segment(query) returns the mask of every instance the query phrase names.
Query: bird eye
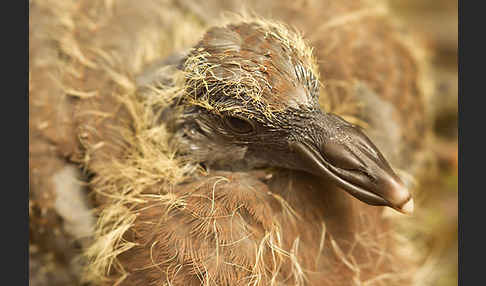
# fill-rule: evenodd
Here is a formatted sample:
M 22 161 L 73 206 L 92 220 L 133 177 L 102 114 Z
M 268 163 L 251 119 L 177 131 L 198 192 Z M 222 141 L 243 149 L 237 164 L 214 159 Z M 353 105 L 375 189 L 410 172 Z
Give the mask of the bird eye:
M 254 130 L 254 126 L 247 120 L 243 118 L 236 117 L 230 116 L 225 116 L 225 121 L 228 127 L 233 131 L 240 134 L 246 134 L 251 132 Z

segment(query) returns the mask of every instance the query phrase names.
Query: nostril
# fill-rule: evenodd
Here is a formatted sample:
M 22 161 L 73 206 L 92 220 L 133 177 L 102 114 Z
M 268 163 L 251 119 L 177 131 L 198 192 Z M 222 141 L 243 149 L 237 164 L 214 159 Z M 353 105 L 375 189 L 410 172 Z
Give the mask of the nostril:
M 358 172 L 367 177 L 371 182 L 376 183 L 377 181 L 377 179 L 369 173 L 361 169 L 356 169 L 358 170 L 352 170 Z
M 346 170 L 353 171 L 363 171 L 363 165 L 361 161 L 346 145 L 341 144 L 337 143 L 332 143 L 329 142 L 321 144 L 320 152 L 326 161 L 335 167 Z

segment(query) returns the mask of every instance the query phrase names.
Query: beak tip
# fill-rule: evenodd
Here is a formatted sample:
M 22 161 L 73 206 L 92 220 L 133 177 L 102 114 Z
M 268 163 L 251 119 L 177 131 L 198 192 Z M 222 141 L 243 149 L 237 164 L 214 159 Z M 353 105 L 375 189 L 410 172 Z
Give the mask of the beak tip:
M 414 209 L 414 202 L 412 198 L 411 198 L 399 209 L 402 213 L 410 215 L 413 213 Z

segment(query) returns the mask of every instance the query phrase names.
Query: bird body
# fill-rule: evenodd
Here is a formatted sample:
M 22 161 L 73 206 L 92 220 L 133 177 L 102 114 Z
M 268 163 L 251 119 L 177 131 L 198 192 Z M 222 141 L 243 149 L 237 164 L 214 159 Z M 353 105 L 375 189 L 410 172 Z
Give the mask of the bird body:
M 359 120 L 359 113 L 349 114 L 336 112 L 336 108 L 346 106 L 346 101 L 387 102 L 388 112 L 360 109 L 366 117 L 376 111 L 377 117 L 399 114 L 396 103 L 401 100 L 394 89 L 373 85 L 375 79 L 367 75 L 355 83 L 355 95 L 344 94 L 347 88 L 339 89 L 331 77 L 340 73 L 337 62 L 317 51 L 317 57 L 298 33 L 277 22 L 254 17 L 240 17 L 206 31 L 191 20 L 170 23 L 171 16 L 159 14 L 163 4 L 147 1 L 142 8 L 126 2 L 101 8 L 94 2 L 71 5 L 72 15 L 81 15 L 73 23 L 58 21 L 66 36 L 58 38 L 61 49 L 70 60 L 52 60 L 67 71 L 55 84 L 77 98 L 61 98 L 74 116 L 67 118 L 68 141 L 53 141 L 65 151 L 56 155 L 82 165 L 89 175 L 89 186 L 95 195 L 94 203 L 100 209 L 89 247 L 85 248 L 86 268 L 82 279 L 98 284 L 229 285 L 385 285 L 410 283 L 412 266 L 399 252 L 399 245 L 390 226 L 392 221 L 382 216 L 383 208 L 370 205 L 386 205 L 402 212 L 410 212 L 413 207 L 411 195 L 385 158 L 390 158 L 401 167 L 413 157 L 398 161 L 390 149 L 380 147 L 395 141 L 379 136 L 384 131 L 370 128 L 371 140 L 359 126 L 349 122 L 353 116 Z M 201 32 L 201 40 L 195 44 L 191 39 L 170 42 L 162 30 L 182 33 L 184 29 Z M 375 118 L 375 123 L 388 131 L 398 127 L 406 116 L 401 115 L 387 126 Z M 178 54 L 162 56 L 158 51 L 169 43 L 174 44 L 169 50 Z M 134 23 L 131 28 L 117 20 L 123 14 Z M 399 81 L 404 86 L 416 84 L 415 73 L 406 78 L 413 83 Z M 39 10 L 58 11 L 56 6 L 38 5 Z M 31 101 L 40 98 L 42 87 L 31 93 Z M 33 137 L 45 143 L 48 133 L 41 132 Z M 45 115 L 36 109 L 31 112 L 37 121 Z M 41 82 L 40 71 L 31 74 L 34 82 Z M 413 68 L 412 55 L 406 51 L 405 58 Z M 419 98 L 419 88 L 408 92 Z M 400 127 L 395 138 L 405 138 Z M 420 109 L 409 113 L 414 121 Z M 320 54 L 327 63 L 316 64 Z M 340 33 L 327 31 L 330 39 Z M 96 17 L 101 9 L 106 17 Z M 147 68 L 150 62 L 158 62 L 151 68 Z
M 350 285 L 370 280 L 384 273 L 394 276 L 395 281 L 405 282 L 409 278 L 400 271 L 404 261 L 396 261 L 387 244 L 392 239 L 383 232 L 385 225 L 368 224 L 380 218 L 380 212 L 372 207 L 362 208 L 358 205 L 353 205 L 341 191 L 328 186 L 326 194 L 322 196 L 322 188 L 327 186 L 308 174 L 299 172 L 279 173 L 272 179 L 265 179 L 265 173 L 217 172 L 212 176 L 178 188 L 172 202 L 154 201 L 141 206 L 140 214 L 125 239 L 140 243 L 120 256 L 120 262 L 130 274 L 122 284 L 131 285 L 149 282 L 168 281 L 173 284 L 206 285 L 326 285 Z M 319 205 L 320 208 L 301 209 L 301 205 Z M 305 195 L 295 194 L 295 190 L 305 191 Z M 358 221 L 349 214 L 359 217 Z

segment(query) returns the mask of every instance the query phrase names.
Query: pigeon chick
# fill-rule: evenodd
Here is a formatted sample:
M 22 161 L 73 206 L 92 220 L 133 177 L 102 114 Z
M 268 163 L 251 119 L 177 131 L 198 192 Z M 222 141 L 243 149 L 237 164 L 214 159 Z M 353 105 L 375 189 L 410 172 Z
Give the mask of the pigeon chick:
M 175 72 L 183 75 L 181 88 L 168 107 L 153 109 L 158 116 L 157 123 L 166 125 L 170 135 L 169 143 L 176 151 L 176 158 L 204 167 L 204 175 L 193 174 L 183 182 L 169 188 L 161 186 L 142 192 L 157 197 L 138 204 L 131 204 L 131 213 L 137 216 L 122 238 L 135 245 L 118 255 L 120 270 L 110 273 L 115 277 L 122 272 L 122 285 L 158 283 L 197 285 L 347 285 L 357 279 L 365 281 L 381 274 L 395 271 L 400 263 L 382 265 L 379 261 L 394 259 L 386 232 L 386 223 L 380 224 L 379 210 L 351 200 L 348 194 L 369 205 L 390 207 L 400 212 L 410 214 L 413 210 L 413 200 L 409 192 L 379 150 L 359 127 L 319 107 L 319 83 L 316 65 L 309 48 L 300 36 L 278 23 L 254 19 L 209 29 L 200 42 L 187 53 L 179 54 L 161 62 L 159 67 L 139 76 L 140 92 L 146 102 L 155 102 L 165 94 L 162 88 L 179 84 L 170 80 Z M 169 190 L 160 197 L 160 190 Z
M 51 225 L 61 226 L 67 232 L 57 237 L 64 241 L 87 238 L 88 247 L 81 245 L 87 259 L 85 272 L 81 273 L 77 263 L 65 272 L 78 274 L 94 284 L 239 285 L 410 285 L 411 267 L 400 253 L 389 220 L 381 215 L 385 205 L 405 214 L 413 211 L 413 199 L 381 153 L 396 165 L 390 154 L 406 158 L 399 167 L 414 159 L 400 147 L 415 151 L 422 139 L 420 130 L 422 111 L 417 81 L 417 62 L 380 15 L 354 1 L 312 3 L 318 13 L 289 4 L 281 7 L 285 19 L 308 31 L 319 26 L 311 36 L 319 61 L 318 67 L 309 47 L 298 34 L 275 22 L 253 18 L 238 19 L 229 24 L 211 28 L 196 45 L 193 34 L 203 34 L 201 22 L 190 15 L 177 1 L 149 1 L 102 3 L 98 1 L 34 1 L 31 6 L 31 64 L 29 88 L 32 230 L 49 234 L 33 241 L 48 242 L 57 231 Z M 341 107 L 367 102 L 362 119 L 373 125 L 366 132 L 329 111 L 323 95 L 340 97 L 330 105 Z M 78 249 L 55 249 L 66 257 L 60 264 L 67 264 Z M 164 58 L 168 51 L 180 51 L 195 44 L 192 50 Z M 151 69 L 145 65 L 159 57 L 163 59 Z M 46 214 L 52 214 L 53 224 L 44 224 Z M 91 202 L 97 207 L 96 217 L 91 211 Z

